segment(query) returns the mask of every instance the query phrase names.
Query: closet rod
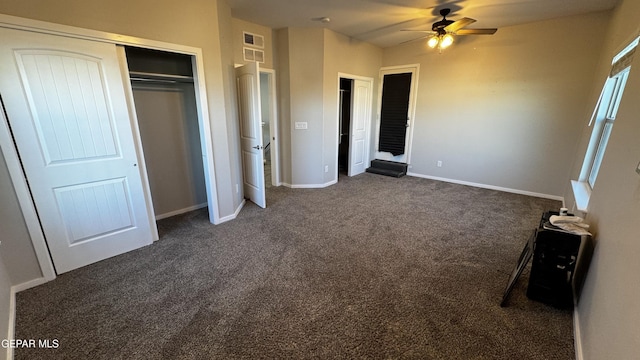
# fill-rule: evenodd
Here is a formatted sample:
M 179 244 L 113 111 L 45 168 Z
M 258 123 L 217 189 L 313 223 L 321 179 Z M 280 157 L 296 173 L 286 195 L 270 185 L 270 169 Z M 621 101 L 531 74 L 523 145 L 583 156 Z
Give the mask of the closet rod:
M 179 82 L 185 82 L 189 83 L 193 82 L 193 77 L 191 76 L 176 75 L 156 73 L 142 72 L 134 71 L 130 71 L 130 76 L 131 80 L 138 81 L 149 81 L 170 82 L 174 83 Z
M 130 77 L 130 80 L 133 82 L 137 81 L 140 82 L 158 83 L 173 84 L 177 83 L 177 81 L 173 80 L 154 79 L 146 78 Z

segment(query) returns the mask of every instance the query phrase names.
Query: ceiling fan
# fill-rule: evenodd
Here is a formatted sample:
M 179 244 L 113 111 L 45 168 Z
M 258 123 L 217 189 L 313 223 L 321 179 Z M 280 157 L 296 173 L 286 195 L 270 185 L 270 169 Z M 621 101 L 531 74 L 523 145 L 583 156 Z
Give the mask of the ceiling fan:
M 467 26 L 475 22 L 477 20 L 465 17 L 456 21 L 446 19 L 446 16 L 452 11 L 448 8 L 442 8 L 439 12 L 443 19 L 434 23 L 433 22 L 431 31 L 425 30 L 401 30 L 404 31 L 410 31 L 427 33 L 427 35 L 406 42 L 416 41 L 425 38 L 429 38 L 427 43 L 429 47 L 433 48 L 437 47 L 441 50 L 451 45 L 454 40 L 454 35 L 493 35 L 497 30 L 497 28 L 471 29 L 463 29 Z

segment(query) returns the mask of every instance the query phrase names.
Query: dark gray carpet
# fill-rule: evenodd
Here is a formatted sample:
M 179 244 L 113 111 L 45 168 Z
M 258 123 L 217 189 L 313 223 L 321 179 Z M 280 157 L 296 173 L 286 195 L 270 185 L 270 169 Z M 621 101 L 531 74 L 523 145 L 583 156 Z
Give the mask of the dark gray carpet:
M 158 222 L 162 239 L 151 246 L 62 275 L 54 281 L 18 294 L 16 339 L 59 339 L 59 349 L 16 349 L 16 359 L 338 359 L 574 359 L 571 310 L 559 310 L 525 298 L 527 273 L 519 281 L 506 308 L 499 307 L 506 281 L 530 232 L 536 227 L 543 211 L 560 208 L 560 202 L 409 177 L 397 179 L 364 173 L 354 178 L 341 177 L 338 184 L 324 189 L 290 189 L 282 187 L 269 189 L 267 210 L 248 203 L 237 219 L 215 227 L 207 222 L 206 209 Z

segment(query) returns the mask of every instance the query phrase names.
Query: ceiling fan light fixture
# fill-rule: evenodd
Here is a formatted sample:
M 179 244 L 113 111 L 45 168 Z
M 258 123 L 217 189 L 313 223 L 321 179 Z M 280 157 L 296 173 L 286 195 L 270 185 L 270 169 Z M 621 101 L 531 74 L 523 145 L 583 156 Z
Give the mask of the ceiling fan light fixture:
M 433 36 L 428 40 L 427 45 L 431 48 L 435 48 L 438 44 L 440 41 L 438 36 Z
M 443 49 L 444 49 L 450 46 L 454 42 L 454 38 L 453 35 L 449 34 L 444 34 L 446 35 L 443 35 L 441 40 L 440 41 L 440 48 Z

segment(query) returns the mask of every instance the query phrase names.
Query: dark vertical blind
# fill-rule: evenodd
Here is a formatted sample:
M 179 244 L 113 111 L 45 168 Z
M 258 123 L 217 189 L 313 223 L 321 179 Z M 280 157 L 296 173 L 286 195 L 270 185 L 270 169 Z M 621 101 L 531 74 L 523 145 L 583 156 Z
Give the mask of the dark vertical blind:
M 412 73 L 401 73 L 384 75 L 383 82 L 381 113 L 378 150 L 381 152 L 390 152 L 395 156 L 404 154 L 406 135 L 406 128 L 408 117 L 409 98 Z

